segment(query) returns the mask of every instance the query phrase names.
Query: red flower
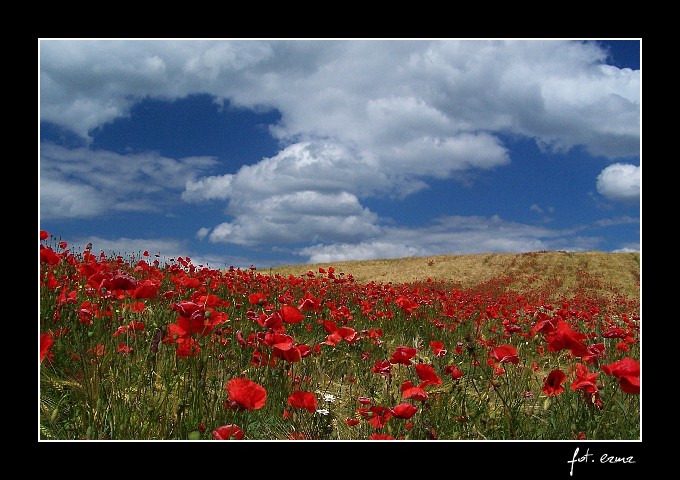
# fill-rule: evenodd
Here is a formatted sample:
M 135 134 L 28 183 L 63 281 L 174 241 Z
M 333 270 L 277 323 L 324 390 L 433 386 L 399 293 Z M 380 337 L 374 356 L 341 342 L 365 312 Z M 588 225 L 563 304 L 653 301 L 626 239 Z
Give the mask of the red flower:
M 387 377 L 391 377 L 391 366 L 390 362 L 386 361 L 377 361 L 371 369 L 371 371 Z
M 40 335 L 40 361 L 42 362 L 44 358 L 48 355 L 50 349 L 54 342 L 54 341 L 51 335 L 42 333 Z
M 317 399 L 314 393 L 309 392 L 295 391 L 288 397 L 287 404 L 295 408 L 302 408 L 307 409 L 310 413 L 314 413 L 317 408 Z
M 358 408 L 357 411 L 361 416 L 368 419 L 368 423 L 376 428 L 382 428 L 392 416 L 392 412 L 388 408 L 380 406 L 372 406 L 368 408 Z
M 239 440 L 244 437 L 244 433 L 241 428 L 236 425 L 230 424 L 219 427 L 211 432 L 213 436 L 216 440 L 229 440 L 233 437 L 234 439 Z
M 401 385 L 400 390 L 402 393 L 402 397 L 406 399 L 412 399 L 420 401 L 426 400 L 429 396 L 423 388 L 419 386 L 414 386 L 411 381 L 406 381 Z
M 348 417 L 345 419 L 345 423 L 349 426 L 354 426 L 360 423 L 360 420 L 356 418 L 352 418 Z
M 576 377 L 570 389 L 575 390 L 580 389 L 585 391 L 589 393 L 594 393 L 597 389 L 596 384 L 596 380 L 598 373 L 591 373 L 588 369 L 588 367 L 580 363 L 576 363 L 575 372 Z
M 433 341 L 429 343 L 429 344 L 432 349 L 435 356 L 439 357 L 443 356 L 447 354 L 447 351 L 444 347 L 444 346 L 443 342 L 439 341 Z
M 391 364 L 399 364 L 410 365 L 413 363 L 409 360 L 416 355 L 417 351 L 415 348 L 409 347 L 399 346 L 396 350 L 392 355 L 390 361 Z
M 61 256 L 53 251 L 50 247 L 46 247 L 40 244 L 40 261 L 48 263 L 50 265 L 57 265 L 61 260 Z
M 424 364 L 416 364 L 415 366 L 416 372 L 422 381 L 419 387 L 423 388 L 428 385 L 442 385 L 442 378 L 438 377 L 433 368 L 434 367 Z
M 557 325 L 557 329 L 547 335 L 548 347 L 548 351 L 557 352 L 564 349 L 569 349 L 574 356 L 581 357 L 588 355 L 588 347 L 581 341 L 586 339 L 587 335 L 581 333 L 573 330 L 567 322 L 560 320 Z
M 402 403 L 390 409 L 395 418 L 410 419 L 417 411 L 418 407 L 409 403 Z
M 519 364 L 519 359 L 515 347 L 507 344 L 503 344 L 496 347 L 492 348 L 491 355 L 497 362 L 504 363 L 508 363 Z
M 303 320 L 304 316 L 298 308 L 292 306 L 284 305 L 280 310 L 281 317 L 285 323 L 299 323 Z
M 227 383 L 226 388 L 228 394 L 227 407 L 238 410 L 245 409 L 250 411 L 259 409 L 263 407 L 266 401 L 267 393 L 265 389 L 260 385 L 246 378 L 234 378 Z
M 629 357 L 623 357 L 625 358 L 607 365 L 603 365 L 602 369 L 606 374 L 615 376 L 619 381 L 620 387 L 623 392 L 631 394 L 640 394 L 640 369 L 639 362 Z
M 394 437 L 387 434 L 381 433 L 375 433 L 371 435 L 370 440 L 395 440 Z
M 303 311 L 316 311 L 321 310 L 322 306 L 322 300 L 311 295 L 307 293 L 304 297 L 299 303 L 298 308 Z
M 132 297 L 138 299 L 155 299 L 158 295 L 160 287 L 160 283 L 153 280 L 148 279 L 137 283 L 137 287 L 132 294 Z
M 464 372 L 457 367 L 458 366 L 452 365 L 448 365 L 450 366 L 446 366 L 444 371 L 446 375 L 451 375 L 451 377 L 455 380 L 457 380 L 462 377 L 463 373 Z
M 550 372 L 545 381 L 542 390 L 545 394 L 551 396 L 555 396 L 565 391 L 562 385 L 566 380 L 566 375 L 561 369 L 555 369 Z
M 119 346 L 116 352 L 126 355 L 133 351 L 133 348 L 128 346 L 123 342 L 119 342 Z
M 266 300 L 266 296 L 262 293 L 253 293 L 248 295 L 248 299 L 250 304 L 253 305 L 258 305 L 263 304 Z

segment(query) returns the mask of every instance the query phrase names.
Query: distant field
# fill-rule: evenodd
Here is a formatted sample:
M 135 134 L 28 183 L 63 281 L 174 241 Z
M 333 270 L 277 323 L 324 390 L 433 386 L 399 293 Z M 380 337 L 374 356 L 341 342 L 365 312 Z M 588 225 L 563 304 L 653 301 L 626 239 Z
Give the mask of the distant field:
M 277 267 L 267 271 L 272 274 L 300 276 L 311 270 L 317 272 L 320 267 L 326 269 L 332 266 L 337 274 L 351 275 L 358 283 L 407 283 L 424 281 L 428 279 L 445 281 L 458 288 L 468 288 L 496 278 L 511 276 L 517 278 L 519 284 L 525 283 L 527 278 L 542 285 L 551 282 L 559 292 L 565 293 L 578 287 L 624 294 L 637 299 L 640 295 L 640 275 L 641 265 L 639 252 L 623 253 L 542 251 L 517 254 L 481 254 L 451 255 L 356 261 Z

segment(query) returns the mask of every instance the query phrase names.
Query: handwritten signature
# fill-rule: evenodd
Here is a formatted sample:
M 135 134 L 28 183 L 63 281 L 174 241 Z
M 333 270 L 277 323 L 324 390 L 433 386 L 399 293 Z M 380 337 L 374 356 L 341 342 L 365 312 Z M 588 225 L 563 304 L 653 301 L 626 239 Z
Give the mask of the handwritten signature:
M 602 464 L 631 464 L 636 463 L 633 456 L 622 457 L 606 454 L 600 455 L 599 462 Z M 590 462 L 593 463 L 597 460 L 589 457 L 594 457 L 594 454 L 590 453 L 588 448 L 586 449 L 586 453 L 578 457 L 579 449 L 580 448 L 576 447 L 572 460 L 567 461 L 567 463 L 571 464 L 570 476 L 573 476 L 574 468 L 574 464 L 579 463 L 586 463 Z

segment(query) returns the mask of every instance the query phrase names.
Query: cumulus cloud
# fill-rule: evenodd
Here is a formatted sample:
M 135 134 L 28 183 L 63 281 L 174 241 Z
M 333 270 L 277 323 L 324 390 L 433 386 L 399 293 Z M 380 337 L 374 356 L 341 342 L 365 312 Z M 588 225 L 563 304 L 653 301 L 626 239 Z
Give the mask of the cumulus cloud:
M 597 177 L 596 184 L 598 192 L 612 201 L 631 203 L 638 202 L 640 198 L 641 189 L 641 168 L 638 166 L 627 164 L 616 163 L 605 168 Z
M 46 219 L 94 217 L 111 211 L 155 211 L 169 202 L 167 192 L 175 192 L 175 197 L 179 202 L 181 191 L 185 186 L 187 178 L 193 178 L 215 163 L 215 159 L 211 157 L 191 157 L 180 159 L 173 159 L 153 153 L 132 154 L 124 155 L 108 151 L 93 151 L 86 147 L 71 149 L 52 144 L 41 144 L 40 161 L 40 215 Z
M 297 253 L 305 258 L 306 263 L 340 262 L 345 260 L 391 258 L 414 256 L 426 256 L 455 253 L 460 254 L 515 252 L 546 250 L 559 250 L 582 251 L 592 249 L 597 243 L 597 239 L 574 236 L 575 230 L 554 230 L 504 220 L 497 216 L 488 217 L 472 216 L 448 216 L 437 219 L 432 225 L 419 228 L 388 227 L 383 229 L 377 238 L 357 243 L 319 244 L 299 249 Z
M 44 40 L 40 42 L 40 120 L 66 128 L 88 141 L 98 127 L 130 114 L 131 107 L 144 98 L 177 99 L 201 92 L 213 96 L 215 101 L 259 111 L 278 110 L 281 119 L 269 131 L 282 144 L 279 153 L 229 174 L 220 174 L 214 157 L 171 159 L 152 153 L 129 155 L 44 145 L 41 152 L 41 214 L 56 218 L 92 217 L 108 210 L 157 209 L 168 190 L 190 203 L 225 202 L 228 217 L 195 232 L 198 239 L 242 245 L 314 243 L 299 253 L 315 260 L 325 255 L 343 257 L 435 254 L 445 244 L 448 251 L 521 251 L 568 247 L 559 242 L 561 234 L 491 219 L 452 217 L 424 231 L 384 227 L 377 214 L 361 203 L 370 196 L 403 198 L 426 188 L 429 179 L 464 179 L 471 173 L 507 166 L 512 160 L 499 134 L 530 138 L 546 151 L 563 152 L 577 146 L 609 159 L 638 155 L 640 142 L 640 72 L 605 65 L 606 53 L 593 42 L 565 41 L 373 41 L 263 41 Z M 633 199 L 635 174 L 617 164 L 604 170 L 597 181 L 598 192 L 613 200 Z M 587 239 L 571 246 L 585 249 Z
M 40 44 L 41 118 L 68 128 L 86 138 L 93 129 L 129 112 L 131 105 L 145 97 L 180 98 L 193 93 L 206 93 L 248 108 L 277 108 L 284 117 L 272 132 L 282 139 L 335 136 L 371 150 L 393 144 L 396 139 L 406 144 L 428 137 L 444 139 L 459 132 L 507 131 L 529 136 L 551 148 L 566 149 L 581 144 L 599 156 L 637 155 L 639 142 L 640 72 L 605 65 L 606 53 L 593 43 L 572 41 L 396 40 L 285 41 L 169 41 L 139 40 L 117 41 L 42 40 Z

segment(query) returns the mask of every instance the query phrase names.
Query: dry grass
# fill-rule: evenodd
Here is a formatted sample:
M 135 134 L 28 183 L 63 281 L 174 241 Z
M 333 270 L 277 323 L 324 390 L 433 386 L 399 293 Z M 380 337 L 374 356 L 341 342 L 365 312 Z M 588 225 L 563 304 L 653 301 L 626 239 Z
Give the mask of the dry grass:
M 541 285 L 549 282 L 557 286 L 558 290 L 565 293 L 579 287 L 624 294 L 632 298 L 640 298 L 640 282 L 641 260 L 639 252 L 623 253 L 543 251 L 518 254 L 509 253 L 454 255 L 340 262 L 278 267 L 269 270 L 270 274 L 301 276 L 310 271 L 318 272 L 319 266 L 327 269 L 332 266 L 337 277 L 342 273 L 353 276 L 358 283 L 391 283 L 396 284 L 426 281 L 428 279 L 445 281 L 458 288 L 469 288 L 491 279 L 510 276 L 516 277 L 521 284 L 530 276 Z

